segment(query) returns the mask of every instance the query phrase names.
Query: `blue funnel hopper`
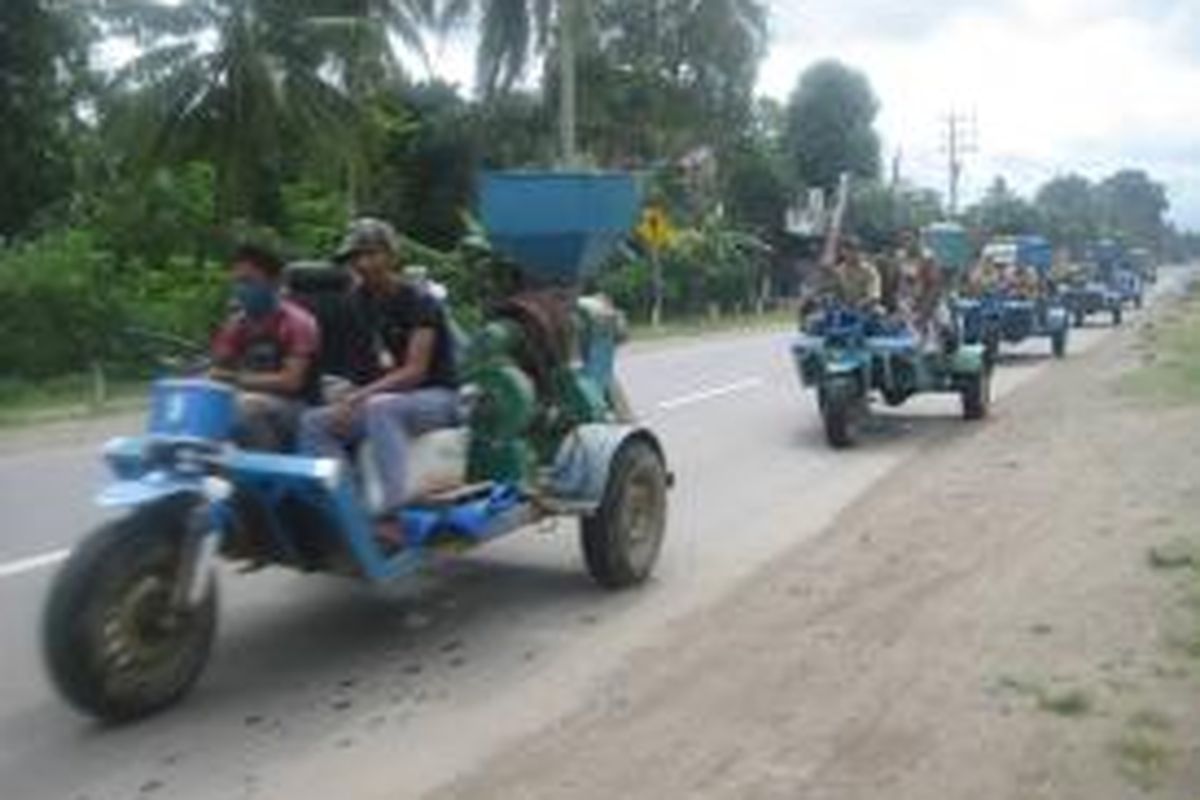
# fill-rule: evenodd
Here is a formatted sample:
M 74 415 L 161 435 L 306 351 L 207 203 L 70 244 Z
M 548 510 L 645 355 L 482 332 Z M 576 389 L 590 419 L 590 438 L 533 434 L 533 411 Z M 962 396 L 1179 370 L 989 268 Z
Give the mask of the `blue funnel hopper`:
M 527 279 L 539 284 L 574 285 L 593 274 L 629 234 L 636 222 L 639 206 L 638 190 L 633 175 L 618 173 L 575 173 L 522 171 L 488 173 L 483 176 L 480 192 L 481 221 L 495 250 L 519 268 Z

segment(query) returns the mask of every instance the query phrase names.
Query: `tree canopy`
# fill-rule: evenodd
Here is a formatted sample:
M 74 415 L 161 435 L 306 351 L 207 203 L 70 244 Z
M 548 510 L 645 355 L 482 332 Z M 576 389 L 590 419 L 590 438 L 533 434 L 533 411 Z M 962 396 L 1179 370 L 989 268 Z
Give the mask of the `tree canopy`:
M 71 179 L 70 134 L 75 121 L 75 92 L 86 53 L 85 27 L 64 14 L 51 12 L 38 0 L 6 0 L 0 6 L 0 121 L 0 228 L 0 237 L 9 237 L 26 230 L 38 213 L 68 193 Z
M 245 236 L 268 238 L 293 258 L 327 255 L 354 213 L 382 215 L 404 231 L 407 251 L 431 266 L 465 307 L 480 300 L 481 273 L 463 239 L 480 169 L 547 166 L 558 158 L 559 0 L 4 0 L 0 12 L 0 313 L 10 347 L 5 371 L 39 377 L 78 369 L 86 360 L 131 352 L 117 334 L 131 322 L 202 339 L 223 305 L 220 260 L 230 244 Z M 831 189 L 844 171 L 857 176 L 848 223 L 871 248 L 891 247 L 900 234 L 941 216 L 937 193 L 902 181 L 880 182 L 879 101 L 865 73 L 834 60 L 806 68 L 786 104 L 756 96 L 757 74 L 769 40 L 766 0 L 577 0 L 578 123 L 584 160 L 593 167 L 632 169 L 643 175 L 647 198 L 667 211 L 679 235 L 656 259 L 634 239 L 599 282 L 636 315 L 648 313 L 655 288 L 662 288 L 666 314 L 695 314 L 764 307 L 775 294 L 793 292 L 808 245 L 785 231 L 786 212 L 812 188 Z M 1095 182 L 1072 174 L 1055 178 L 1028 201 L 1001 179 L 966 216 L 980 236 L 1039 231 L 1074 250 L 1102 235 L 1177 253 L 1196 242 L 1166 224 L 1166 191 L 1147 173 L 1129 169 Z M 473 95 L 433 78 L 417 81 L 401 67 L 417 59 L 434 75 L 430 44 L 452 27 L 477 26 L 478 89 Z M 70 328 L 70 338 L 40 346 L 53 330 Z
M 881 105 L 866 75 L 837 61 L 822 61 L 805 71 L 790 99 L 786 113 L 786 149 L 797 178 L 803 185 L 831 190 L 836 186 L 841 174 L 846 173 L 870 180 L 878 177 L 881 165 L 881 139 L 873 127 Z

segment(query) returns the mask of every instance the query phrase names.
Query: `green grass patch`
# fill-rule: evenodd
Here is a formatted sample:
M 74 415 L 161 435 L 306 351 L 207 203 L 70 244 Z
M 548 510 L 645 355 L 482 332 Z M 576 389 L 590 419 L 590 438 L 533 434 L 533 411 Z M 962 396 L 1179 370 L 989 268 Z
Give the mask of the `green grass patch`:
M 1144 330 L 1139 345 L 1146 363 L 1123 378 L 1122 389 L 1128 394 L 1149 400 L 1171 403 L 1200 403 L 1200 287 L 1193 287 L 1185 300 L 1170 313 L 1160 316 L 1155 323 Z
M 1117 771 L 1132 785 L 1146 792 L 1152 791 L 1161 785 L 1165 774 L 1171 765 L 1173 757 L 1172 750 L 1159 731 L 1131 724 L 1113 745 L 1113 752 L 1117 762 Z
M 656 328 L 646 323 L 636 323 L 630 326 L 630 337 L 632 341 L 653 341 L 671 338 L 684 338 L 718 333 L 744 331 L 764 331 L 795 326 L 797 319 L 795 310 L 779 310 L 760 314 L 725 315 L 718 317 L 704 317 L 668 320 Z
M 1129 717 L 1129 725 L 1132 729 L 1154 731 L 1161 733 L 1169 733 L 1173 728 L 1173 722 L 1166 714 L 1154 709 L 1141 709 Z
M 145 395 L 147 383 L 144 379 L 114 379 L 106 383 L 104 400 L 97 402 L 96 389 L 91 376 L 86 374 L 75 374 L 37 381 L 32 381 L 16 378 L 0 378 L 0 427 L 13 427 L 78 418 L 130 409 Z
M 1075 688 L 1058 691 L 1047 690 L 1040 693 L 1037 697 L 1037 705 L 1040 710 L 1060 716 L 1072 718 L 1088 715 L 1093 709 L 1094 705 L 1092 697 L 1087 691 Z
M 1165 571 L 1182 570 L 1194 570 L 1200 567 L 1200 548 L 1192 541 L 1180 538 L 1152 547 L 1148 552 L 1148 563 L 1153 569 Z
M 1032 680 L 1005 676 L 1000 679 L 998 684 L 1000 689 L 1025 697 L 1031 698 L 1039 710 L 1066 718 L 1075 718 L 1089 715 L 1094 709 L 1094 702 L 1091 694 L 1084 689 L 1076 688 L 1054 689 Z

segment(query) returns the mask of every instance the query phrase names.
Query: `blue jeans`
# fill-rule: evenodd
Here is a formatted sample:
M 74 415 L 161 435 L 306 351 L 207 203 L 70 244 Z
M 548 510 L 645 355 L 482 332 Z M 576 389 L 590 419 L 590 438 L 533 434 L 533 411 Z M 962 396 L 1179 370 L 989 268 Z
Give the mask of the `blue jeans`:
M 237 414 L 232 437 L 236 445 L 251 451 L 282 453 L 290 452 L 296 440 L 297 427 L 305 406 L 300 400 L 264 393 L 248 392 L 239 392 L 237 396 Z
M 357 406 L 348 429 L 342 436 L 333 431 L 334 408 L 322 408 L 306 412 L 300 422 L 300 449 L 305 454 L 324 457 L 345 458 L 349 449 L 367 438 L 371 441 L 376 464 L 383 486 L 385 509 L 389 511 L 399 509 L 406 502 L 408 455 L 410 438 L 441 428 L 451 427 L 459 423 L 459 396 L 455 390 L 432 388 L 415 391 L 375 395 Z

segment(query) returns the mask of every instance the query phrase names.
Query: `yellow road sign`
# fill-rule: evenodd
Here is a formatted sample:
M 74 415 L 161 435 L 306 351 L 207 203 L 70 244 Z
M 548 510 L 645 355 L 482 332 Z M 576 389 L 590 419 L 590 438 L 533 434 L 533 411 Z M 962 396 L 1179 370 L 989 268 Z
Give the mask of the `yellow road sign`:
M 665 211 L 660 206 L 648 206 L 645 211 L 636 233 L 642 241 L 654 250 L 660 250 L 669 246 L 675 235 L 675 231 Z

